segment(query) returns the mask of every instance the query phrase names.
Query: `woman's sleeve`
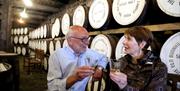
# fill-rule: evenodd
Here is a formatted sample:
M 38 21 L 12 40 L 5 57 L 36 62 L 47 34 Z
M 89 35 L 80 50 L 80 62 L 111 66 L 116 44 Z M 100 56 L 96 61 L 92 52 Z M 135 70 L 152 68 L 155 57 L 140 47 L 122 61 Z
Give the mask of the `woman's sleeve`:
M 155 67 L 152 73 L 152 79 L 148 87 L 152 89 L 154 91 L 166 91 L 167 89 L 166 90 L 167 86 L 167 69 L 166 65 L 162 62 L 158 62 Z

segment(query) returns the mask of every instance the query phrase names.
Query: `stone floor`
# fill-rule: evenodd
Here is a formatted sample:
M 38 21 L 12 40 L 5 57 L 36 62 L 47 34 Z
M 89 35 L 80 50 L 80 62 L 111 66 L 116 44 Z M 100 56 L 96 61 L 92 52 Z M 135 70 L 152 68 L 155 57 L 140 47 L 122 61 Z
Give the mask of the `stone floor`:
M 23 65 L 23 59 L 21 56 L 19 62 L 20 60 L 20 88 L 19 86 L 20 90 L 21 91 L 46 91 L 47 89 L 47 79 L 46 81 L 47 73 L 44 71 L 40 71 L 36 69 L 32 69 L 34 70 L 29 74 L 27 74 L 27 68 L 24 68 Z

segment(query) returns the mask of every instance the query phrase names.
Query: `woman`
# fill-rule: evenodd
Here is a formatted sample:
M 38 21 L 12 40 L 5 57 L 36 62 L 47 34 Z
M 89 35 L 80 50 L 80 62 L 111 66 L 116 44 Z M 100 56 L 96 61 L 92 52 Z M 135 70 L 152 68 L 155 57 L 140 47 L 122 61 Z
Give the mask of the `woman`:
M 166 91 L 167 73 L 167 68 L 165 64 L 161 62 L 161 61 L 158 55 L 156 54 L 160 54 L 157 51 L 155 55 L 155 50 L 159 50 L 157 46 L 154 41 L 152 32 L 145 28 L 140 26 L 138 27 L 133 27 L 126 30 L 124 34 L 125 40 L 123 41 L 124 51 L 126 55 L 118 60 L 118 63 L 122 65 L 119 68 L 120 71 L 112 72 L 110 72 L 110 77 L 113 82 L 118 85 L 119 90 L 128 91 Z M 147 50 L 147 49 L 150 45 L 152 51 Z

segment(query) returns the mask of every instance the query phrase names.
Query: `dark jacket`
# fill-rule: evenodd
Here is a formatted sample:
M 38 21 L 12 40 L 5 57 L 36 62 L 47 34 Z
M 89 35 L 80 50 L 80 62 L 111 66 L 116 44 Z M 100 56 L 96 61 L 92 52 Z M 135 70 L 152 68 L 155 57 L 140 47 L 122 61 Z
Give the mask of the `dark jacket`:
M 128 85 L 121 91 L 166 91 L 167 75 L 167 69 L 166 65 L 162 62 L 161 62 L 160 58 L 156 56 L 150 51 L 143 51 L 145 52 L 145 56 L 141 59 L 138 60 L 138 64 L 133 64 L 132 61 L 132 57 L 130 55 L 126 55 L 118 60 L 118 62 L 122 65 L 119 68 L 121 71 L 122 72 L 126 74 L 128 79 Z

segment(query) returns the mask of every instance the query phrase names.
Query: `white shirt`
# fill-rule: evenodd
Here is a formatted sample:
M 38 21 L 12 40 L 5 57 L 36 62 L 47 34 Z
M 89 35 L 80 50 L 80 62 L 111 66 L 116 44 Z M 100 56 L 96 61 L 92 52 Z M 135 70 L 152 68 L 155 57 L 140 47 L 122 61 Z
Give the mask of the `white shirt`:
M 66 81 L 69 76 L 73 74 L 76 67 L 78 67 L 86 65 L 90 66 L 94 66 L 98 65 L 103 67 L 105 68 L 107 64 L 107 57 L 92 50 L 87 48 L 86 52 L 82 53 L 84 54 L 79 55 L 79 57 L 75 55 L 74 51 L 68 46 L 66 47 L 57 49 L 51 56 L 50 54 L 49 62 L 49 66 L 47 78 L 48 82 L 48 90 L 51 91 L 85 91 L 85 88 L 87 83 L 89 79 L 89 77 L 87 77 L 82 80 L 77 82 L 68 89 L 66 89 Z

